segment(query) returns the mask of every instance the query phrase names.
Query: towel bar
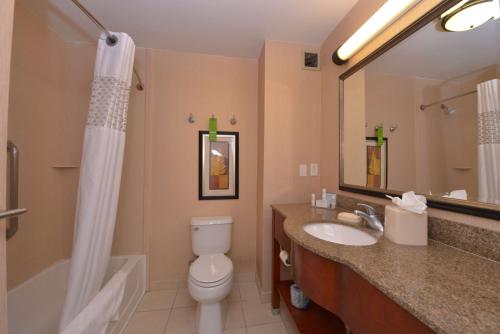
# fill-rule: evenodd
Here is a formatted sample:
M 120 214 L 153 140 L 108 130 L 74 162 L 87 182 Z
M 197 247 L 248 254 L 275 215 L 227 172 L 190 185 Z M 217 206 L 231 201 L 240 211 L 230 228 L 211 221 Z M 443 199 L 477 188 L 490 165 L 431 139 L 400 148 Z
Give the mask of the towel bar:
M 8 240 L 15 235 L 18 229 L 18 220 L 17 216 L 21 215 L 27 211 L 27 209 L 17 208 L 18 204 L 18 183 L 19 161 L 19 151 L 16 145 L 11 141 L 7 141 L 7 151 L 10 155 L 9 174 L 9 205 L 13 208 L 11 209 L 0 213 L 0 219 L 6 218 L 10 218 L 9 225 L 6 232 L 6 236 L 7 240 Z

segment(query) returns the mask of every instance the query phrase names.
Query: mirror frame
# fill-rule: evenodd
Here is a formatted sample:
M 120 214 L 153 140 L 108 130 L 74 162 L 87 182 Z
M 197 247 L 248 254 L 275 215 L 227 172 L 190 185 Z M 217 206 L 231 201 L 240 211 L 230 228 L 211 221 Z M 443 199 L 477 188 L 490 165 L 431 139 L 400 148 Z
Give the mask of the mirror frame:
M 347 184 L 344 183 L 344 161 L 343 157 L 344 149 L 343 137 L 344 133 L 344 105 L 343 84 L 346 79 L 394 47 L 437 18 L 444 12 L 462 0 L 447 0 L 438 4 L 425 14 L 389 40 L 366 57 L 351 67 L 339 76 L 339 141 L 340 145 L 339 150 L 339 190 L 382 198 L 386 198 L 385 195 L 399 196 L 404 192 L 395 190 L 371 188 Z M 467 202 L 462 200 L 446 199 L 439 197 L 426 195 L 428 206 L 432 208 L 451 211 L 460 213 L 470 215 L 493 219 L 500 220 L 500 205 L 497 205 L 473 201 Z

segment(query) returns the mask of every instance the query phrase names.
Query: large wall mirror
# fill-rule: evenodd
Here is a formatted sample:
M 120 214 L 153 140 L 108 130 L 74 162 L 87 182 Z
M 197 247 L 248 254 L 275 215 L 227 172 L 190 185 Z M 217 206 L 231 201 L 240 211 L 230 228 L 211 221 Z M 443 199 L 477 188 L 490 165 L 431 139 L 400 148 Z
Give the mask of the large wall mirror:
M 341 160 L 340 177 L 342 190 L 381 196 L 388 194 L 398 194 L 411 190 L 427 196 L 430 206 L 492 218 L 500 220 L 500 19 L 491 20 L 472 30 L 456 32 L 445 31 L 441 25 L 441 15 L 458 2 L 449 1 L 443 3 L 340 77 L 341 115 Z

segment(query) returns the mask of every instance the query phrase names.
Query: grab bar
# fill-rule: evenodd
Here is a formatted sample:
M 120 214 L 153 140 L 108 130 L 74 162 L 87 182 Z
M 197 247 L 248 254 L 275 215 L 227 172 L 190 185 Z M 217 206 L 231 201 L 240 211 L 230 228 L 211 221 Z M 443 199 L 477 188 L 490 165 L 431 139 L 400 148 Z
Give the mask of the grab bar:
M 0 219 L 9 218 L 9 225 L 6 232 L 6 236 L 7 240 L 13 237 L 16 233 L 18 229 L 18 216 L 28 211 L 24 208 L 18 208 L 18 184 L 19 162 L 19 151 L 15 144 L 11 141 L 7 141 L 7 151 L 10 155 L 10 160 L 9 169 L 10 173 L 9 178 L 9 204 L 12 209 L 6 211 L 0 212 Z

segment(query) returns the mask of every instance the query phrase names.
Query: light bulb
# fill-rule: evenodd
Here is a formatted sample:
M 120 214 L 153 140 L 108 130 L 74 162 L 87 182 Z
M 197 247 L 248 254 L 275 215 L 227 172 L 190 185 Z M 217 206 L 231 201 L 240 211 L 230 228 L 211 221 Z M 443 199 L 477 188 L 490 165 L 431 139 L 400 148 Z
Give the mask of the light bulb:
M 346 62 L 350 58 L 364 46 L 374 37 L 387 27 L 403 13 L 420 0 L 388 0 L 385 4 L 376 11 L 352 36 L 337 50 L 333 56 L 334 62 L 339 65 Z

